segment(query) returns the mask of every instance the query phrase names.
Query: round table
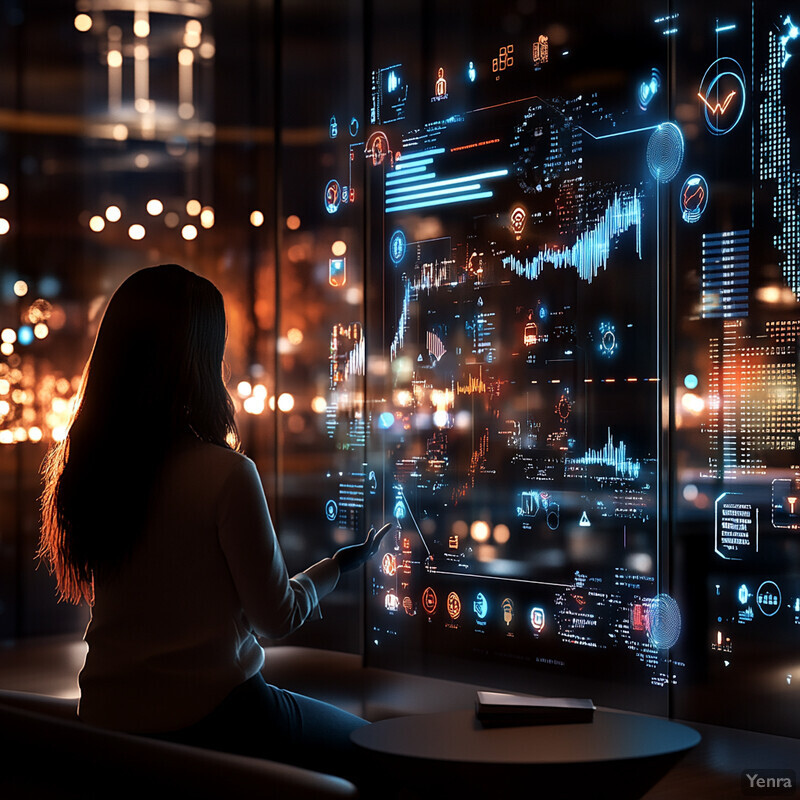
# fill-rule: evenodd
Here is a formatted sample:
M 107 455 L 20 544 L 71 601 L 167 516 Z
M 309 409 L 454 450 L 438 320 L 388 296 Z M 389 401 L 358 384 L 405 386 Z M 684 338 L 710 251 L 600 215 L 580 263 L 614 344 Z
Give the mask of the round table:
M 377 784 L 400 797 L 435 797 L 451 796 L 456 798 L 495 796 L 505 797 L 586 798 L 601 793 L 616 798 L 639 798 L 651 788 L 685 752 L 699 743 L 701 736 L 688 726 L 657 717 L 598 709 L 590 723 L 483 728 L 472 709 L 391 718 L 357 729 L 351 736 L 356 746 L 367 752 Z M 519 786 L 527 787 L 523 796 L 504 789 Z

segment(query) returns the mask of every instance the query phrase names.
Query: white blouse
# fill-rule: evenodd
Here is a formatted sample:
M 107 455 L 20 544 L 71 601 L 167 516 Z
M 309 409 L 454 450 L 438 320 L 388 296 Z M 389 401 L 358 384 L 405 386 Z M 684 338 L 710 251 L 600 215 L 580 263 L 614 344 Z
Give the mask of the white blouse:
M 157 485 L 144 533 L 125 565 L 104 580 L 95 580 L 95 600 L 85 637 L 89 649 L 80 676 L 79 717 L 92 724 L 128 732 L 155 733 L 178 729 L 196 722 L 216 707 L 232 689 L 261 670 L 265 654 L 256 637 L 281 638 L 293 632 L 309 617 L 320 617 L 319 600 L 334 589 L 339 579 L 339 567 L 328 557 L 290 579 L 272 524 L 256 464 L 238 452 L 197 441 L 170 459 Z M 108 535 L 113 535 L 113 520 L 109 520 Z

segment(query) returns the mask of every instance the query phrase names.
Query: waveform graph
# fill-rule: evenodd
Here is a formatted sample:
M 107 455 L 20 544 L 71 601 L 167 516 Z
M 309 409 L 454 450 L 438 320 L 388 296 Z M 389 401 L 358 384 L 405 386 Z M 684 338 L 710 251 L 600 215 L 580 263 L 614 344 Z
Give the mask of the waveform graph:
M 626 445 L 624 441 L 615 444 L 613 436 L 609 427 L 607 434 L 607 441 L 601 449 L 588 449 L 584 456 L 570 461 L 570 463 L 591 467 L 606 467 L 612 469 L 616 477 L 634 480 L 639 478 L 642 466 L 640 461 L 632 458 L 628 455 Z
M 502 258 L 502 264 L 520 276 L 530 280 L 538 278 L 546 265 L 550 264 L 556 269 L 574 268 L 581 279 L 589 283 L 606 268 L 613 246 L 622 234 L 633 228 L 636 234 L 636 251 L 641 259 L 641 241 L 642 207 L 641 198 L 635 190 L 628 198 L 616 194 L 607 204 L 605 210 L 585 232 L 579 235 L 571 246 L 547 245 L 536 254 L 523 260 L 511 255 Z
M 708 130 L 715 135 L 724 135 L 730 133 L 740 122 L 744 113 L 746 101 L 746 78 L 740 63 L 731 57 L 722 57 L 717 59 L 708 67 L 701 80 L 697 94 Z
M 646 152 L 647 165 L 653 177 L 660 183 L 669 183 L 677 174 L 683 162 L 685 145 L 683 135 L 679 127 L 674 122 L 664 122 L 653 131 L 648 141 Z

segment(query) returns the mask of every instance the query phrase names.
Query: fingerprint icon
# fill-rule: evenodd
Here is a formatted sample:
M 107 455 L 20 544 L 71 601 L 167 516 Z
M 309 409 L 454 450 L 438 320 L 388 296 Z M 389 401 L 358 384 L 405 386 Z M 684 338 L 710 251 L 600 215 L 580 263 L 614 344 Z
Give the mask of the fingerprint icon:
M 645 626 L 649 637 L 653 645 L 659 649 L 669 649 L 673 647 L 679 638 L 681 630 L 681 614 L 677 603 L 671 596 L 662 593 L 645 602 Z
M 684 141 L 682 133 L 676 124 L 668 122 L 658 126 L 651 135 L 647 146 L 646 157 L 649 170 L 655 179 L 662 183 L 668 183 L 676 176 L 683 162 L 684 152 Z

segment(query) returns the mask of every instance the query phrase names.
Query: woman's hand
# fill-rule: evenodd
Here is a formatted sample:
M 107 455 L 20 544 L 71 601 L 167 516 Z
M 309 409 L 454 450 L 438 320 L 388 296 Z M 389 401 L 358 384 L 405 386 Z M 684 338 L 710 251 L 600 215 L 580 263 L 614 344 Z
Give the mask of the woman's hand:
M 378 550 L 382 539 L 391 527 L 391 523 L 387 523 L 376 532 L 373 526 L 371 527 L 365 540 L 361 543 L 340 548 L 334 553 L 333 558 L 337 563 L 341 573 L 352 571 L 368 561 Z

